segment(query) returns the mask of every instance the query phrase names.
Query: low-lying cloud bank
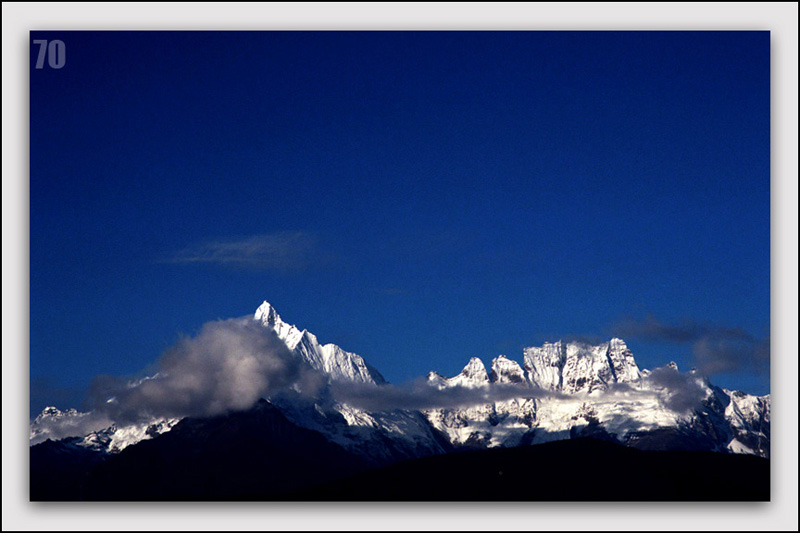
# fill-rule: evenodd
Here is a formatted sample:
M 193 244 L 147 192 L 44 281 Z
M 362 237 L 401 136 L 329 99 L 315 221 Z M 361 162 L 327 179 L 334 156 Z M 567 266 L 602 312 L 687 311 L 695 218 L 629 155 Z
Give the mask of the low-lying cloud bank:
M 661 403 L 670 410 L 683 414 L 688 414 L 693 410 L 701 407 L 706 395 L 706 389 L 703 378 L 695 374 L 681 372 L 670 366 L 664 366 L 653 369 L 643 380 L 644 390 L 635 391 L 641 393 L 647 391 L 654 393 Z M 621 386 L 631 388 L 628 384 L 618 384 L 617 387 Z
M 621 383 L 611 383 L 606 390 L 597 390 L 591 393 L 566 394 L 533 386 L 527 382 L 518 384 L 492 383 L 479 387 L 454 386 L 442 389 L 432 386 L 425 380 L 420 378 L 399 386 L 336 381 L 330 384 L 332 395 L 336 400 L 367 411 L 453 409 L 518 399 L 547 399 L 581 401 L 596 403 L 619 402 L 631 402 L 646 399 L 654 399 L 675 412 L 684 414 L 702 406 L 706 391 L 702 378 L 696 375 L 680 372 L 668 366 L 655 368 L 637 384 Z
M 653 370 L 639 385 L 613 384 L 606 391 L 583 397 L 537 388 L 527 383 L 517 384 L 495 383 L 473 388 L 460 386 L 439 388 L 421 378 L 402 385 L 379 385 L 342 381 L 332 381 L 290 351 L 271 329 L 262 326 L 250 317 L 207 322 L 196 337 L 185 337 L 165 352 L 154 366 L 154 375 L 136 380 L 104 376 L 96 377 L 89 392 L 88 413 L 71 412 L 37 422 L 39 431 L 32 444 L 48 438 L 60 439 L 69 436 L 82 436 L 115 424 L 119 426 L 147 422 L 154 419 L 211 416 L 249 408 L 261 398 L 275 397 L 289 391 L 311 398 L 326 397 L 327 401 L 340 402 L 369 411 L 452 409 L 523 398 L 582 399 L 593 402 L 614 401 L 631 401 L 644 398 L 656 398 L 673 411 L 685 412 L 698 407 L 704 398 L 705 390 L 699 378 L 667 367 Z
M 462 386 L 456 386 L 440 389 L 431 385 L 423 378 L 419 378 L 402 385 L 377 385 L 366 383 L 335 381 L 330 384 L 332 395 L 336 400 L 367 411 L 416 410 L 425 410 L 441 408 L 446 409 L 466 407 L 521 398 L 565 398 L 569 396 L 556 392 L 532 387 L 528 384 L 491 384 L 481 387 L 474 388 Z

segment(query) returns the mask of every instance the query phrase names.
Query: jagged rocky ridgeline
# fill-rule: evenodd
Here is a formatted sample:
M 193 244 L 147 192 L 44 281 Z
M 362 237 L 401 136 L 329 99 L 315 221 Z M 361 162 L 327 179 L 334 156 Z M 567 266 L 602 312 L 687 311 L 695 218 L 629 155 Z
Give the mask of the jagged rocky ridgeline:
M 519 385 L 520 396 L 458 408 L 369 412 L 336 400 L 324 388 L 316 398 L 290 392 L 269 399 L 293 424 L 322 433 L 327 439 L 375 464 L 385 464 L 404 459 L 444 453 L 458 447 L 513 447 L 589 435 L 643 449 L 693 449 L 769 456 L 770 398 L 718 388 L 699 376 L 678 373 L 675 366 L 650 371 L 639 368 L 631 351 L 620 338 L 596 346 L 558 342 L 524 349 L 522 365 L 502 355 L 494 359 L 488 372 L 479 358 L 471 359 L 460 374 L 448 378 L 431 371 L 427 384 L 440 390 L 449 388 L 490 389 L 496 385 Z M 384 386 L 387 380 L 364 359 L 333 344 L 321 345 L 314 334 L 283 321 L 277 312 L 266 300 L 257 310 L 253 319 L 272 331 L 300 361 L 325 374 L 329 380 Z M 167 431 L 177 423 L 178 419 L 154 419 L 138 425 L 101 427 L 87 435 L 70 438 L 71 445 L 111 454 Z M 64 428 L 90 414 L 72 410 L 64 412 L 49 407 L 31 423 L 31 444 L 62 437 L 55 428 Z M 656 379 L 666 372 L 674 372 L 680 379 Z M 679 401 L 689 390 L 692 402 Z M 669 384 L 678 381 L 685 390 L 680 390 Z

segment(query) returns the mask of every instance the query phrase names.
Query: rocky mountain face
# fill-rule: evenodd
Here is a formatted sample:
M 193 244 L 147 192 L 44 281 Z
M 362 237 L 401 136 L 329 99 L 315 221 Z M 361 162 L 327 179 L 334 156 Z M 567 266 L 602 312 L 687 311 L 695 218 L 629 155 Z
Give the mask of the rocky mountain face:
M 595 346 L 572 342 L 558 342 L 524 349 L 522 365 L 502 355 L 494 359 L 488 372 L 481 360 L 473 357 L 459 374 L 450 378 L 431 371 L 426 384 L 437 392 L 474 391 L 480 400 L 459 407 L 365 411 L 334 397 L 327 386 L 313 397 L 288 391 L 266 399 L 293 425 L 322 434 L 328 441 L 373 465 L 384 465 L 411 458 L 437 455 L 461 448 L 513 447 L 585 436 L 594 437 L 642 449 L 689 449 L 769 456 L 770 399 L 718 388 L 699 376 L 678 372 L 674 365 L 650 371 L 639 368 L 631 351 L 620 338 Z M 321 344 L 313 334 L 285 322 L 270 304 L 265 302 L 255 311 L 254 320 L 273 331 L 296 357 L 325 376 L 329 383 L 340 382 L 391 388 L 380 373 L 359 356 L 332 344 Z M 160 419 L 122 427 L 97 421 L 99 427 L 84 436 L 69 439 L 70 449 L 91 450 L 100 454 L 115 454 L 140 442 L 169 432 L 179 423 L 179 419 Z M 92 415 L 71 410 L 64 412 L 49 407 L 31 423 L 31 444 L 60 439 L 65 428 Z M 494 391 L 517 387 L 519 394 L 495 397 Z

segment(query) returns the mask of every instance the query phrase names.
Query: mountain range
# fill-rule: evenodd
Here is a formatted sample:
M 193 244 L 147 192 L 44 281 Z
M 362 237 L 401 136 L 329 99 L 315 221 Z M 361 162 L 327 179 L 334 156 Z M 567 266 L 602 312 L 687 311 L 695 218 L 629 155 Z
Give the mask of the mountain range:
M 768 459 L 770 446 L 770 398 L 719 388 L 695 372 L 680 372 L 674 363 L 653 370 L 641 369 L 624 341 L 616 338 L 598 345 L 562 341 L 524 349 L 522 365 L 502 354 L 493 359 L 488 370 L 479 358 L 471 358 L 460 373 L 449 378 L 433 372 L 412 387 L 394 386 L 360 356 L 332 344 L 321 344 L 314 334 L 286 322 L 266 300 L 250 319 L 277 339 L 293 361 L 321 377 L 321 385 L 308 390 L 294 384 L 269 391 L 251 409 L 233 410 L 213 416 L 153 416 L 125 422 L 114 421 L 84 434 L 66 435 L 97 414 L 48 407 L 31 422 L 31 499 L 219 499 L 280 498 L 290 494 L 311 495 L 308 487 L 335 482 L 343 476 L 388 469 L 396 465 L 471 451 L 491 453 L 497 449 L 519 449 L 546 443 L 605 441 L 608 446 L 654 452 L 750 455 Z M 128 479 L 146 464 L 151 474 L 116 494 L 108 489 L 120 475 Z M 270 473 L 271 484 L 254 484 L 244 472 L 254 468 Z M 195 481 L 197 460 L 208 466 L 203 483 L 215 480 L 215 491 Z M 140 387 L 144 380 L 128 382 L 128 388 Z M 156 384 L 162 375 L 144 377 Z M 221 488 L 235 481 L 236 490 Z

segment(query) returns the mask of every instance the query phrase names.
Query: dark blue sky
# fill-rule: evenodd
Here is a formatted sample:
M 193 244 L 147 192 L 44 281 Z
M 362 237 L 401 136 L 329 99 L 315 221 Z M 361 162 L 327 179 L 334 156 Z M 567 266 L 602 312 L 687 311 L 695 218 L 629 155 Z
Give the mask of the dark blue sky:
M 707 362 L 715 383 L 760 394 L 769 392 L 768 365 L 762 349 L 770 329 L 770 100 L 769 32 L 286 32 L 33 32 L 30 39 L 62 39 L 68 51 L 63 69 L 34 69 L 37 47 L 31 53 L 30 305 L 31 411 L 49 404 L 77 407 L 91 378 L 98 374 L 127 375 L 140 371 L 182 334 L 194 334 L 205 321 L 249 314 L 266 298 L 291 322 L 364 357 L 395 383 L 433 371 L 455 375 L 473 355 L 488 363 L 501 352 L 521 362 L 522 347 L 560 339 L 625 337 L 642 367 L 656 367 L 674 359 L 683 368 Z

